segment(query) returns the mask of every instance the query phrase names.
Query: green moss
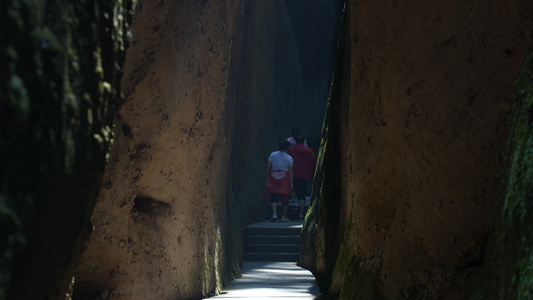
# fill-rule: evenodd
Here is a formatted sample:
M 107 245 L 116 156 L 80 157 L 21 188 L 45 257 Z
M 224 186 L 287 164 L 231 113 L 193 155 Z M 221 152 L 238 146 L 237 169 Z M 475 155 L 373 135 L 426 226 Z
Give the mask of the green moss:
M 127 35 L 131 21 L 132 1 L 115 1 L 87 3 L 83 1 L 48 1 L 45 5 L 38 1 L 13 0 L 6 2 L 0 13 L 1 29 L 10 31 L 0 43 L 0 63 L 3 67 L 0 93 L 7 98 L 0 103 L 0 135 L 0 161 L 2 161 L 0 195 L 0 226 L 2 230 L 0 249 L 0 298 L 27 299 L 51 299 L 64 298 L 76 262 L 89 232 L 89 216 L 97 196 L 110 143 L 109 127 L 122 100 L 120 93 L 121 68 L 125 58 L 125 46 L 117 47 L 110 41 L 110 31 L 98 29 L 119 27 L 122 34 Z M 123 22 L 118 23 L 100 18 L 98 14 L 107 12 Z M 101 73 L 95 72 L 97 49 L 101 49 Z M 32 289 L 27 289 L 28 280 L 32 283 Z M 51 245 L 50 237 L 61 237 L 54 240 Z M 102 141 L 95 140 L 94 135 L 98 135 Z
M 532 216 L 533 212 L 533 170 L 533 48 L 528 57 L 523 71 L 516 84 L 516 89 L 511 118 L 511 127 L 508 141 L 504 157 L 506 166 L 501 176 L 503 185 L 498 217 L 493 235 L 487 251 L 487 260 L 480 286 L 472 294 L 472 299 L 533 299 L 533 220 Z
M 380 289 L 378 283 L 381 282 L 379 274 L 361 268 L 356 258 L 351 258 L 346 267 L 346 275 L 339 299 L 388 299 L 380 293 Z
M 511 283 L 512 286 L 516 286 L 516 299 L 529 299 L 533 297 L 532 291 L 533 285 L 533 252 L 529 249 L 525 250 L 525 256 L 516 266 L 518 271 L 513 277 Z
M 14 111 L 14 112 L 19 118 L 24 119 L 28 117 L 30 112 L 30 100 L 28 96 L 28 93 L 21 78 L 14 74 L 11 78 L 9 85 L 9 90 L 8 88 L 9 93 L 7 96 L 7 100 L 10 101 L 10 104 Z

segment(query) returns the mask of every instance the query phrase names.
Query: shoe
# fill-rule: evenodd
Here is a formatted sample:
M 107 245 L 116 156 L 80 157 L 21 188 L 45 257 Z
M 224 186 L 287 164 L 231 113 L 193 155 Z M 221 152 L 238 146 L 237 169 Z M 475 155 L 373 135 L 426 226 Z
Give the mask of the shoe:
M 281 221 L 284 222 L 289 222 L 290 220 L 288 218 L 284 217 L 282 217 Z
M 278 219 L 276 217 L 272 217 L 270 220 L 270 222 L 274 222 Z

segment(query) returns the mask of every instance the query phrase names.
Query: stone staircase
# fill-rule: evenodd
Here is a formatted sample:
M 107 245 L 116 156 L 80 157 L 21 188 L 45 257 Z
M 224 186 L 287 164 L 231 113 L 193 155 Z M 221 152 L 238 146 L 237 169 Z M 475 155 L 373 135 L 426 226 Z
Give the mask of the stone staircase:
M 278 222 L 262 222 L 249 225 L 245 229 L 244 246 L 245 250 L 244 257 L 244 261 L 264 261 L 287 262 L 299 262 L 299 237 L 302 226 L 302 222 Z

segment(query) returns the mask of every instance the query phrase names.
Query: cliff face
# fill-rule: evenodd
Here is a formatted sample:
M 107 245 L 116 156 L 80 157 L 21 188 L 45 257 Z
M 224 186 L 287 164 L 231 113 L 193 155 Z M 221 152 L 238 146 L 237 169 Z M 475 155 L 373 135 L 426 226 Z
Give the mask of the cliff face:
M 115 120 L 114 136 L 115 142 L 106 171 L 103 188 L 91 219 L 94 230 L 76 274 L 75 297 L 81 299 L 107 298 L 116 299 L 149 299 L 156 295 L 163 299 L 196 299 L 217 293 L 226 278 L 238 276 L 242 259 L 244 225 L 264 218 L 265 207 L 264 191 L 266 159 L 280 141 L 288 137 L 292 126 L 299 126 L 317 148 L 327 92 L 328 74 L 313 74 L 315 79 L 324 81 L 319 87 L 302 79 L 300 56 L 290 16 L 283 0 L 271 1 L 224 1 L 138 2 L 132 28 L 133 39 L 126 58 L 123 90 L 127 98 Z M 323 45 L 322 35 L 327 37 L 329 55 L 321 64 L 331 66 L 336 31 L 327 31 L 317 35 L 314 45 Z M 332 23 L 336 20 L 331 15 L 328 22 Z
M 0 10 L 1 37 L 0 44 L 0 64 L 2 68 L 0 75 L 0 177 L 0 299 L 64 299 L 90 228 L 89 217 L 99 191 L 106 158 L 111 143 L 110 128 L 120 102 L 120 83 L 132 9 L 132 1 L 111 1 L 90 3 L 75 1 L 48 1 L 44 3 L 32 1 L 4 1 Z
M 229 153 L 227 128 L 229 119 L 234 116 L 226 110 L 226 99 L 232 38 L 236 16 L 242 11 L 242 4 L 237 1 L 203 1 L 169 2 L 138 1 L 132 28 L 133 40 L 127 54 L 123 83 L 126 100 L 115 120 L 115 143 L 105 175 L 103 188 L 91 219 L 94 230 L 77 272 L 74 293 L 78 298 L 150 299 L 157 295 L 162 299 L 196 299 L 214 292 L 222 284 L 221 273 L 225 264 L 222 240 L 225 234 L 225 215 L 228 160 Z
M 332 298 L 355 299 L 459 299 L 468 294 L 484 263 L 487 241 L 493 225 L 495 203 L 499 196 L 498 174 L 502 168 L 501 156 L 508 134 L 508 119 L 513 96 L 513 85 L 524 62 L 532 26 L 530 1 L 498 1 L 485 5 L 456 1 L 388 3 L 348 1 L 338 67 L 334 81 L 324 133 L 321 163 L 317 178 L 323 185 L 316 187 L 314 197 L 320 200 L 310 221 L 306 223 L 307 240 L 317 241 L 317 252 L 303 253 L 303 263 L 314 270 L 322 286 Z

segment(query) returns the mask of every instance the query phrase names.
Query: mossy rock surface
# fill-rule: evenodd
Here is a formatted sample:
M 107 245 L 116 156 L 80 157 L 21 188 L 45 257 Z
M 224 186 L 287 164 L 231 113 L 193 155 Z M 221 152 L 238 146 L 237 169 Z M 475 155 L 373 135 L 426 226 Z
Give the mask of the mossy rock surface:
M 82 246 L 90 231 L 89 216 L 99 191 L 107 153 L 112 142 L 111 130 L 112 120 L 121 101 L 120 90 L 121 69 L 127 45 L 133 1 L 114 1 L 102 3 L 71 1 L 63 2 L 7 1 L 0 13 L 3 35 L 0 47 L 2 70 L 0 100 L 0 162 L 1 181 L 0 194 L 0 223 L 2 228 L 0 250 L 0 299 L 64 299 Z
M 501 175 L 502 187 L 501 198 L 498 205 L 496 225 L 486 255 L 486 262 L 480 286 L 473 292 L 472 299 L 533 299 L 533 220 L 532 216 L 533 212 L 533 170 L 533 47 L 528 56 L 521 75 L 517 81 L 515 91 L 515 97 L 512 109 L 510 135 L 504 155 L 505 167 Z

